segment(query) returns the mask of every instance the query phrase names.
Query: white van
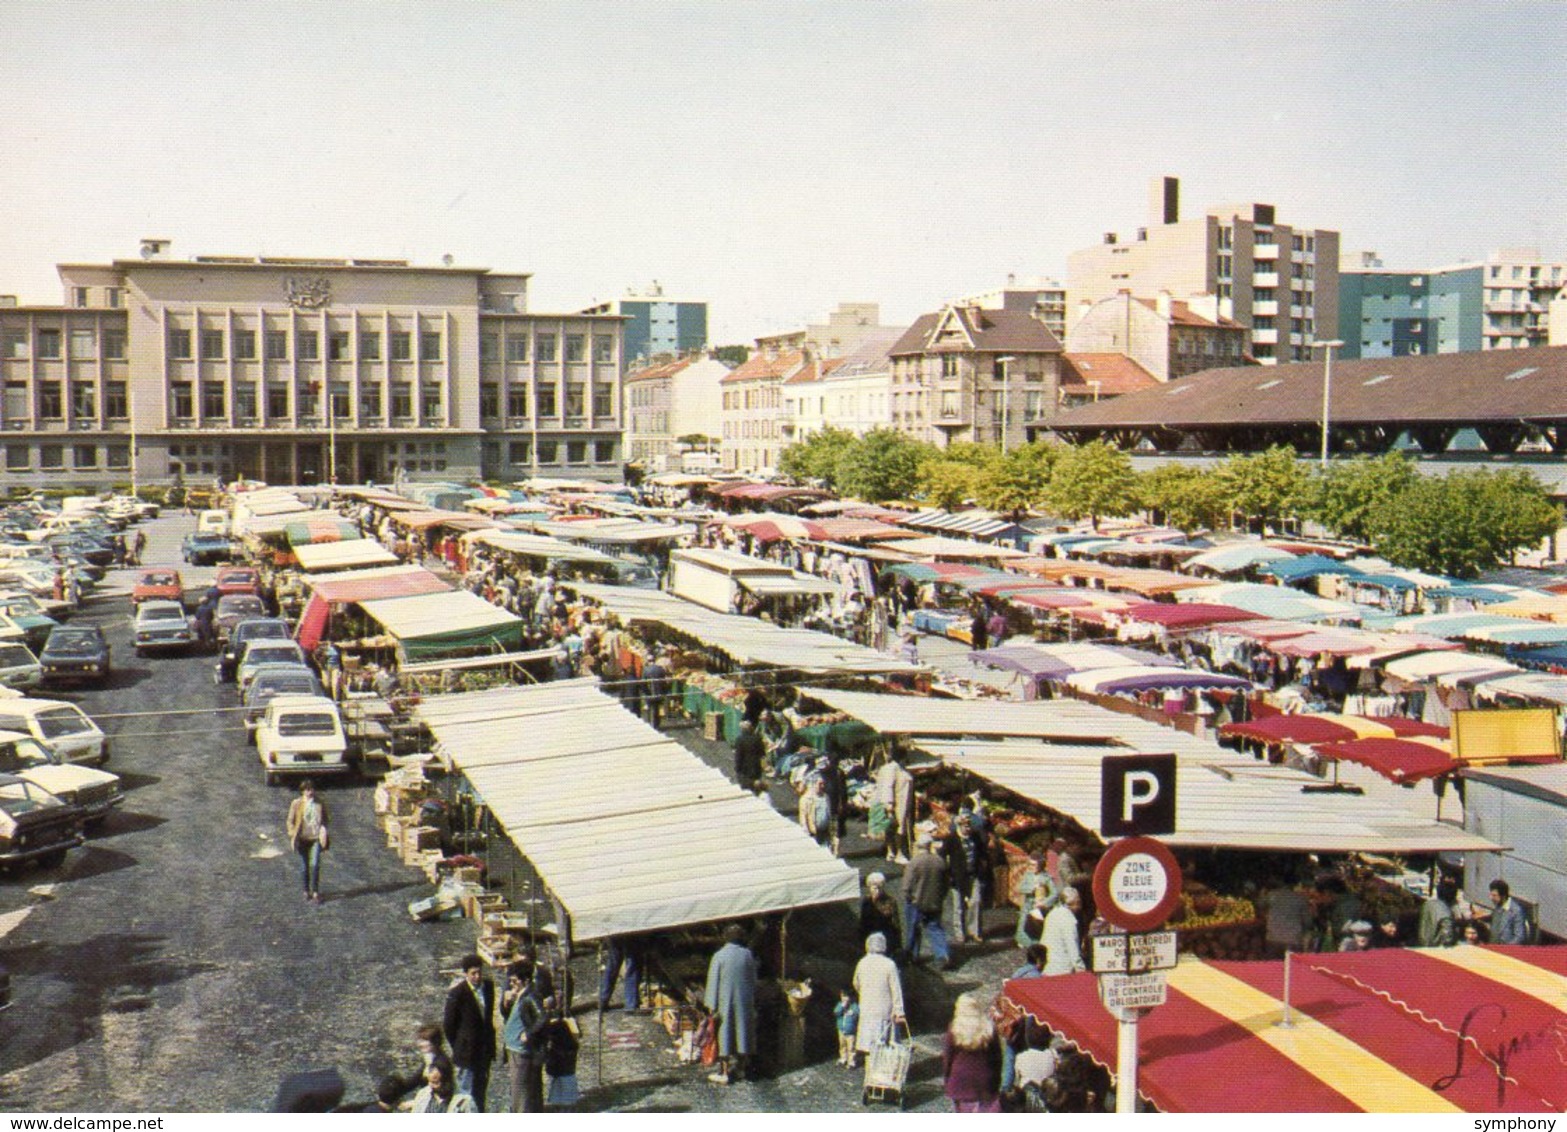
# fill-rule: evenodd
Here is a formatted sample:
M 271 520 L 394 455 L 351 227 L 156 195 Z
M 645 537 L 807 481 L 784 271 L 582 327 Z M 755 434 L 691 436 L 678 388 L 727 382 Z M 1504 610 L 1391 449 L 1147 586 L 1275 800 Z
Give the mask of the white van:
M 227 511 L 219 509 L 202 510 L 197 517 L 197 534 L 213 534 L 228 537 L 230 533 L 230 517 Z
M 69 702 L 27 698 L 7 689 L 0 694 L 0 731 L 12 731 L 31 736 L 42 745 L 54 752 L 65 762 L 104 765 L 109 760 L 110 742 L 100 728 L 75 705 Z

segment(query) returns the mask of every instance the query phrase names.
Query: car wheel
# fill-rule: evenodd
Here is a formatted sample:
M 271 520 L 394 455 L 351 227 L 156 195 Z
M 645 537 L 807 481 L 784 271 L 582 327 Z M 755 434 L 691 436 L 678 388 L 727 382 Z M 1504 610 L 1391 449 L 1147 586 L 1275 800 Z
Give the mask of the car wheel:
M 272 787 L 279 785 L 279 776 L 272 771 L 264 769 L 264 781 L 267 786 Z
M 38 858 L 40 869 L 52 869 L 61 865 L 65 860 L 67 853 L 67 849 L 57 849 Z

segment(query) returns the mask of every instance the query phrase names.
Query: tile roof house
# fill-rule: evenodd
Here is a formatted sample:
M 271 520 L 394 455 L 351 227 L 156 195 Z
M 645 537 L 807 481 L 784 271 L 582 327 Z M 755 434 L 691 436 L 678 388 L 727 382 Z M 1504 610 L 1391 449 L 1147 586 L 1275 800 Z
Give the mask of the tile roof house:
M 1218 299 L 1213 295 L 1194 296 L 1189 300 L 1175 300 L 1166 291 L 1153 298 L 1138 298 L 1125 291 L 1092 304 L 1083 304 L 1067 335 L 1067 351 L 1075 353 L 1121 353 L 1160 382 L 1175 380 L 1213 367 L 1240 364 L 1248 360 L 1249 329 L 1225 314 Z
M 718 439 L 722 429 L 720 385 L 731 370 L 722 362 L 701 352 L 677 358 L 661 360 L 628 374 L 624 383 L 627 458 L 650 472 L 697 469 L 687 468 L 680 437 L 698 435 Z
M 768 471 L 777 469 L 779 455 L 787 440 L 780 429 L 781 385 L 807 365 L 808 357 L 804 350 L 767 347 L 757 349 L 748 360 L 723 377 L 720 383 L 721 395 L 721 468 L 730 471 Z

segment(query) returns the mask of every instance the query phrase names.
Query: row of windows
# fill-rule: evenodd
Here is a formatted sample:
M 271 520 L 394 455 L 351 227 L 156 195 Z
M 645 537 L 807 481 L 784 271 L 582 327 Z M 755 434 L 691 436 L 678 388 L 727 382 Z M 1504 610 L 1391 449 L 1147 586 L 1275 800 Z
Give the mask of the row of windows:
M 64 420 L 67 403 L 62 383 L 55 381 L 39 381 L 34 389 L 23 381 L 6 381 L 3 390 L 3 409 L 6 420 L 22 420 L 34 416 L 34 397 L 36 393 L 36 416 L 42 420 Z M 71 385 L 69 403 L 72 417 L 78 419 L 96 419 L 98 412 L 98 393 L 96 384 L 78 382 Z M 128 388 L 125 382 L 106 382 L 104 406 L 105 416 L 113 421 L 129 418 Z
M 543 364 L 558 361 L 559 339 L 554 335 L 541 334 L 533 336 L 533 350 L 535 359 Z M 583 334 L 565 334 L 564 339 L 564 358 L 567 363 L 583 363 L 587 362 L 588 336 Z M 512 363 L 524 363 L 528 361 L 529 349 L 529 337 L 525 335 L 505 335 L 505 361 Z M 598 363 L 613 363 L 615 354 L 615 338 L 611 335 L 592 335 L 593 362 Z M 480 360 L 486 362 L 501 361 L 501 335 L 491 333 L 480 336 Z
M 54 327 L 38 327 L 34 329 L 30 341 L 28 329 L 19 327 L 7 327 L 0 331 L 0 359 L 25 360 L 31 357 L 41 360 L 58 360 L 65 356 L 61 351 L 68 343 L 70 359 L 91 359 L 99 356 L 99 336 L 95 328 L 73 327 L 67 331 Z M 107 360 L 124 360 L 127 356 L 127 337 L 124 328 L 106 328 L 102 335 L 102 359 Z
M 539 384 L 534 391 L 533 399 L 539 417 L 555 417 L 562 401 L 558 399 L 559 387 L 554 384 Z M 531 415 L 529 390 L 526 385 L 514 385 L 508 388 L 504 403 L 507 417 L 527 417 Z M 594 385 L 592 391 L 592 412 L 595 417 L 612 417 L 615 413 L 615 385 L 600 383 Z M 564 415 L 568 417 L 584 417 L 588 393 L 586 384 L 568 383 L 564 388 Z M 499 417 L 502 403 L 500 386 L 487 384 L 480 387 L 480 416 L 486 418 Z
M 585 465 L 591 461 L 597 464 L 613 464 L 618 462 L 618 444 L 615 440 L 578 441 L 559 442 L 554 440 L 540 439 L 537 444 L 538 463 L 543 464 L 558 464 L 563 450 L 566 464 Z M 514 466 L 532 466 L 534 447 L 531 440 L 510 441 L 506 447 L 507 463 Z M 494 463 L 498 457 L 499 445 L 485 444 L 486 463 Z
M 5 469 L 10 472 L 25 472 L 37 468 L 44 471 L 63 470 L 68 467 L 76 469 L 128 469 L 130 465 L 130 447 L 126 445 L 63 444 L 49 443 L 38 445 L 13 443 L 5 445 Z M 65 462 L 68 455 L 71 463 Z
M 197 356 L 193 351 L 193 338 L 202 360 L 222 360 L 229 356 L 227 350 L 231 347 L 233 360 L 255 360 L 257 356 L 257 331 L 236 327 L 230 335 L 221 329 L 203 329 L 198 332 L 176 327 L 168 329 L 167 352 L 171 360 L 191 360 Z M 316 330 L 298 329 L 293 333 L 292 356 L 299 361 L 320 361 L 320 335 Z M 267 361 L 286 361 L 290 359 L 290 333 L 286 329 L 265 330 L 262 343 Z M 353 339 L 348 331 L 332 331 L 327 336 L 327 360 L 348 361 L 353 358 Z M 389 360 L 396 361 L 413 361 L 414 337 L 411 331 L 394 331 L 389 334 Z M 442 333 L 426 330 L 418 335 L 419 361 L 438 362 L 442 360 Z M 358 360 L 382 361 L 382 334 L 377 331 L 361 331 L 358 336 Z

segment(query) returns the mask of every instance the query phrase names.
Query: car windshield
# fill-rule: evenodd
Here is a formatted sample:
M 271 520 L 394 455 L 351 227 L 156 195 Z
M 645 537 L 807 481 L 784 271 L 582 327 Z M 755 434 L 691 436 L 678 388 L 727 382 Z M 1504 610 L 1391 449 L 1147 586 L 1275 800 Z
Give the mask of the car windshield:
M 46 710 L 38 714 L 36 718 L 39 730 L 44 738 L 51 739 L 92 732 L 93 724 L 75 707 L 61 707 Z
M 256 575 L 250 571 L 236 571 L 223 575 L 220 581 L 223 585 L 251 585 L 255 583 Z
M 284 713 L 278 718 L 277 728 L 279 736 L 329 736 L 336 734 L 337 722 L 333 715 L 322 713 Z
M 156 573 L 144 575 L 142 579 L 142 584 L 148 586 L 165 586 L 174 584 L 176 580 L 173 575 L 165 573 Z
M 31 740 L 17 740 L 8 742 L 0 743 L 0 772 L 9 773 L 19 773 L 35 767 L 53 765 L 53 761 L 43 747 Z
M 0 668 L 27 666 L 34 664 L 36 660 L 25 646 L 10 644 L 0 644 Z
M 52 808 L 62 805 L 61 800 L 45 791 L 26 782 L 19 781 L 0 784 L 0 807 L 12 815 L 20 815 L 33 810 Z
M 45 648 L 46 653 L 71 656 L 93 655 L 101 650 L 102 644 L 96 634 L 77 631 L 63 632 L 57 631 L 50 636 Z
M 279 621 L 252 621 L 242 623 L 235 628 L 235 636 L 242 641 L 265 639 L 288 639 L 289 633 L 287 625 Z
M 219 599 L 217 610 L 219 616 L 238 616 L 242 617 L 251 616 L 264 612 L 264 606 L 259 599 L 249 595 L 227 595 Z
M 176 606 L 170 605 L 143 606 L 139 613 L 139 620 L 143 622 L 162 622 L 173 621 L 184 623 L 186 618 L 182 609 Z
M 302 663 L 301 653 L 294 647 L 262 646 L 252 646 L 246 653 L 246 663 L 251 666 L 269 663 Z

